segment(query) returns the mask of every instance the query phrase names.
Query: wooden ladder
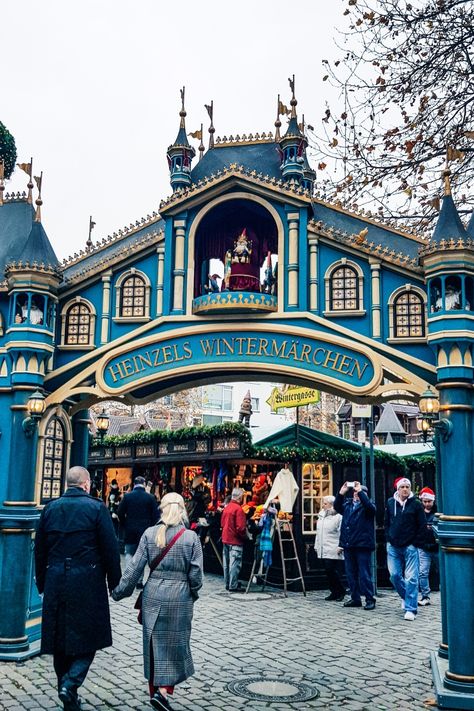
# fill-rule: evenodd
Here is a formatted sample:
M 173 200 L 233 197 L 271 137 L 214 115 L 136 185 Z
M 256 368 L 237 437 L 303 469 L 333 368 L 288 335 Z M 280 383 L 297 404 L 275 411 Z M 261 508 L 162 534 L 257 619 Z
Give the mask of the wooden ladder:
M 282 587 L 285 597 L 287 597 L 288 587 L 288 583 L 301 581 L 302 592 L 306 597 L 306 591 L 300 562 L 298 557 L 296 544 L 293 533 L 292 521 L 276 518 L 275 525 L 275 532 L 278 539 L 280 553 L 282 565 L 283 583 L 272 583 L 272 585 Z M 288 577 L 287 565 L 296 562 L 299 575 L 296 577 Z M 254 560 L 246 591 L 248 594 L 251 583 L 256 572 L 257 561 Z M 267 567 L 263 577 L 262 592 L 267 584 L 267 578 L 270 567 Z

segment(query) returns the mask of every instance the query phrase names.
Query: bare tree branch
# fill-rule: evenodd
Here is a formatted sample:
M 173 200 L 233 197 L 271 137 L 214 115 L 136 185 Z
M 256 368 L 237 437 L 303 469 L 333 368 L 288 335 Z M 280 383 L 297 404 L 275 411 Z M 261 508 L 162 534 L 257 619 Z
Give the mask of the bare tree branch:
M 474 206 L 474 142 L 471 137 L 474 130 L 474 1 L 467 0 L 343 0 L 347 7 L 343 14 L 349 18 L 349 29 L 341 34 L 341 57 L 333 63 L 325 61 L 325 79 L 339 89 L 340 105 L 327 106 L 319 132 L 310 134 L 311 146 L 316 154 L 321 175 L 320 185 L 326 196 L 355 209 L 371 204 L 382 219 L 404 219 L 417 215 L 413 226 L 419 229 L 426 227 L 435 216 L 441 186 L 440 173 L 448 156 L 458 199 L 467 211 Z

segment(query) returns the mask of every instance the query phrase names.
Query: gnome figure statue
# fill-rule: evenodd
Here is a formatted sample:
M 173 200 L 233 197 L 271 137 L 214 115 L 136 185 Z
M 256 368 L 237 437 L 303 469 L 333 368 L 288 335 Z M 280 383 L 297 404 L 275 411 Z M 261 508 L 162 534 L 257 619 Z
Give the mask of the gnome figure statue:
M 242 402 L 239 412 L 239 423 L 240 423 L 249 428 L 250 426 L 250 417 L 252 413 L 251 398 L 250 390 L 248 390 Z

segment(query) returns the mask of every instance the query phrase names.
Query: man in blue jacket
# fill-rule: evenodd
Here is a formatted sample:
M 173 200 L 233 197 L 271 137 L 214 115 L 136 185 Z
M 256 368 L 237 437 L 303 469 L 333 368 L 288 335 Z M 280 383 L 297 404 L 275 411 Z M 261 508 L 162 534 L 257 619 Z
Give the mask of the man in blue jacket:
M 424 544 L 426 533 L 426 522 L 422 504 L 412 493 L 410 479 L 400 477 L 397 481 L 397 492 L 388 500 L 385 512 L 385 529 L 387 545 L 387 563 L 391 581 L 402 600 L 402 606 L 405 611 L 404 619 L 408 621 L 415 621 L 418 605 L 419 559 L 419 548 Z
M 365 597 L 365 610 L 373 610 L 375 606 L 374 583 L 371 571 L 371 561 L 372 553 L 375 549 L 375 521 L 376 505 L 369 499 L 366 487 L 357 482 L 345 482 L 338 493 L 334 502 L 334 509 L 342 515 L 340 545 L 344 550 L 345 570 L 352 598 L 344 603 L 344 607 L 362 607 L 361 594 Z M 344 498 L 348 491 L 352 491 L 352 496 Z

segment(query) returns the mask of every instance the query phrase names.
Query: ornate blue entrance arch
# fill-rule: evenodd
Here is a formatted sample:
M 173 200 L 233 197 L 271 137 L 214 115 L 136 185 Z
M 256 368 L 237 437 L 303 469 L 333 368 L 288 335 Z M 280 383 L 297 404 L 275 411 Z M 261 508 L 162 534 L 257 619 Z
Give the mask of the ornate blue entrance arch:
M 195 168 L 190 167 L 195 152 L 187 140 L 183 107 L 177 140 L 168 150 L 172 194 L 153 212 L 59 264 L 40 221 L 40 200 L 35 214 L 31 187 L 27 196 L 0 194 L 0 267 L 5 276 L 0 292 L 0 414 L 2 474 L 0 483 L 0 657 L 18 659 L 36 652 L 40 621 L 40 602 L 32 583 L 31 542 L 41 503 L 38 484 L 45 457 L 31 422 L 24 426 L 28 396 L 39 387 L 47 400 L 40 431 L 42 437 L 47 423 L 55 416 L 66 434 L 63 463 L 87 463 L 87 407 L 112 396 L 134 403 L 200 383 L 249 378 L 306 384 L 367 402 L 402 398 L 416 400 L 429 383 L 439 387 L 444 415 L 452 420 L 452 434 L 441 450 L 442 471 L 438 492 L 444 511 L 439 523 L 447 580 L 471 579 L 474 556 L 473 431 L 473 381 L 474 223 L 465 230 L 448 189 L 435 233 L 430 241 L 326 202 L 312 191 L 315 177 L 306 157 L 307 141 L 297 122 L 295 97 L 286 134 L 266 134 L 213 141 Z M 456 628 L 474 629 L 474 605 L 458 599 L 466 585 L 446 587 L 442 650 L 450 658 L 440 695 L 462 690 L 474 697 L 474 658 L 471 638 L 456 639 Z M 60 492 L 62 484 L 52 478 L 50 492 Z

